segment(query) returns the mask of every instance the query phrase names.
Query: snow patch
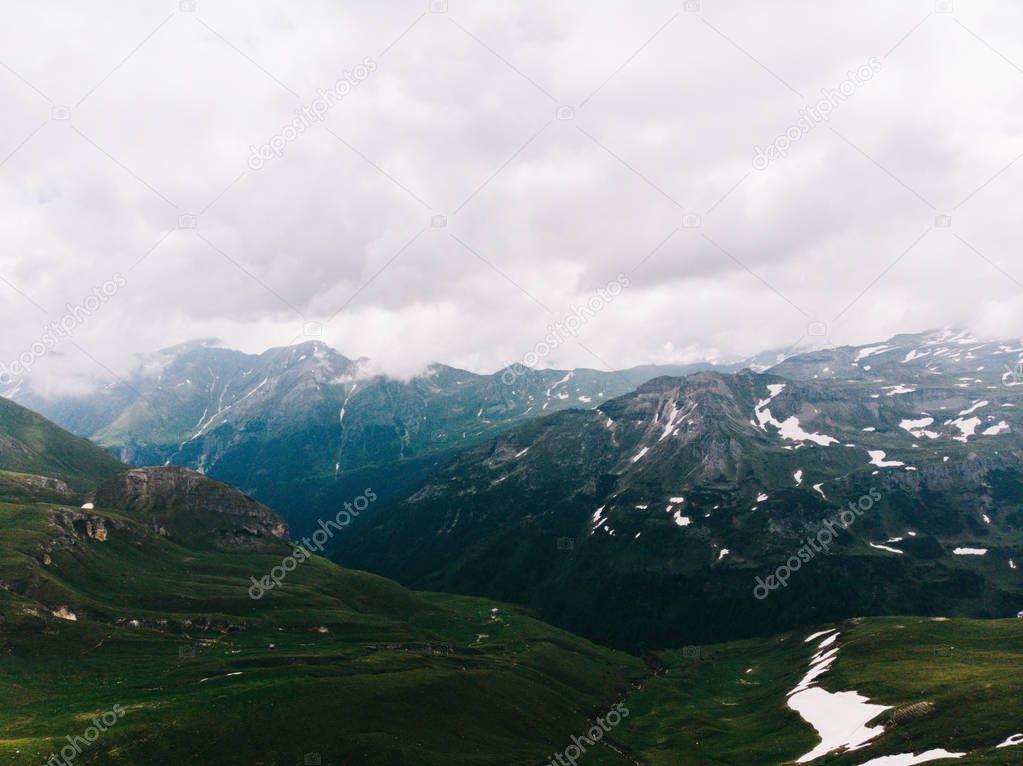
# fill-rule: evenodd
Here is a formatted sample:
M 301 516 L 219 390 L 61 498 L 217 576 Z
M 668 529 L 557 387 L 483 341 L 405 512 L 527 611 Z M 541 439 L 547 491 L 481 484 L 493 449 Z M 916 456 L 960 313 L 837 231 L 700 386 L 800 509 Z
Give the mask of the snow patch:
M 827 446 L 838 443 L 838 439 L 830 436 L 808 432 L 802 429 L 797 416 L 792 416 L 780 424 L 776 422 L 774 424 L 779 427 L 782 438 L 793 441 L 811 441 L 821 446 Z
M 969 415 L 973 413 L 979 409 L 989 405 L 989 402 L 985 400 L 976 402 L 969 408 L 959 413 L 958 412 L 959 416 L 964 416 Z
M 565 376 L 553 384 L 547 389 L 546 393 L 546 397 L 550 398 L 552 394 L 552 391 L 560 385 L 565 383 L 573 377 L 574 373 L 575 372 L 569 371 Z
M 887 386 L 883 389 L 887 392 L 887 396 L 892 396 L 910 393 L 914 393 L 917 389 L 904 385 Z
M 866 762 L 860 766 L 912 766 L 919 764 L 941 759 L 955 759 L 963 757 L 968 753 L 952 753 L 942 749 L 934 749 L 918 754 L 900 754 L 878 757 Z
M 837 655 L 838 647 L 823 653 L 827 645 L 834 643 L 839 634 L 835 633 L 822 641 L 818 646 L 818 653 L 813 657 L 809 671 L 789 695 L 788 707 L 796 712 L 816 730 L 821 740 L 815 748 L 798 759 L 797 763 L 806 763 L 839 749 L 852 750 L 863 746 L 885 732 L 883 726 L 867 727 L 867 723 L 890 707 L 870 704 L 868 698 L 854 691 L 830 692 L 814 685 L 816 678 L 827 672 Z
M 970 418 L 961 418 L 951 421 L 951 425 L 956 427 L 960 431 L 961 435 L 952 438 L 963 442 L 967 442 L 969 437 L 976 435 L 976 429 L 981 423 L 980 417 L 972 417 Z
M 934 423 L 934 417 L 925 417 L 920 419 L 903 419 L 900 423 L 900 428 L 904 429 L 917 438 L 924 436 L 932 439 L 936 439 L 940 436 L 937 432 L 926 430 L 926 427 Z
M 884 545 L 883 544 L 869 543 L 870 547 L 877 549 L 886 551 L 897 554 L 904 554 L 904 551 Z
M 1018 733 L 1009 737 L 1002 743 L 996 746 L 996 749 L 1013 746 L 1017 746 L 1023 744 L 1023 733 Z
M 888 351 L 893 349 L 895 347 L 888 345 L 881 345 L 877 346 L 872 346 L 860 349 L 853 362 L 858 362 L 868 357 Z
M 1000 421 L 997 425 L 989 427 L 983 431 L 983 435 L 989 436 L 998 435 L 1012 431 L 1010 427 L 1005 421 Z
M 766 432 L 766 424 L 775 422 L 767 406 L 782 392 L 787 384 L 771 384 L 767 386 L 769 393 L 768 398 L 758 401 L 754 413 L 757 420 L 758 427 L 762 430 Z
M 672 410 L 668 418 L 668 420 L 658 441 L 662 441 L 670 435 L 686 418 L 682 410 L 678 409 L 677 403 L 672 405 Z
M 870 463 L 880 468 L 887 467 L 899 467 L 905 465 L 902 461 L 885 461 L 886 453 L 887 452 L 879 450 L 867 451 L 871 458 Z
M 631 462 L 635 463 L 645 456 L 649 451 L 649 447 L 643 447 L 636 455 L 631 458 Z
M 820 638 L 831 633 L 837 632 L 837 629 L 829 629 L 822 631 L 818 632 L 811 635 L 804 640 L 804 643 L 809 643 L 816 639 Z

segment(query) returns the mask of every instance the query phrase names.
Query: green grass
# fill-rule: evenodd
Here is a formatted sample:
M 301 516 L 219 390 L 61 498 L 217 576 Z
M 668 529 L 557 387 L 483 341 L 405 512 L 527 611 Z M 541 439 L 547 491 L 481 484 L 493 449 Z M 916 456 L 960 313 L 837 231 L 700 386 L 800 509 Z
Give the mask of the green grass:
M 686 764 L 779 764 L 814 747 L 816 736 L 797 714 L 784 707 L 785 696 L 802 678 L 810 652 L 798 633 L 774 639 L 744 641 L 658 654 L 669 670 L 646 683 L 645 688 L 629 697 L 626 702 L 632 714 L 627 727 L 622 727 L 621 738 L 651 766 L 674 766 L 684 752 Z
M 1010 735 L 1023 730 L 1023 621 L 936 620 L 929 618 L 871 618 L 843 624 L 837 661 L 818 683 L 830 692 L 854 690 L 896 710 L 922 701 L 934 704 L 934 712 L 892 725 L 887 711 L 874 722 L 886 725 L 886 732 L 868 747 L 854 753 L 826 756 L 813 763 L 831 766 L 853 766 L 883 755 L 920 752 L 938 748 L 970 754 L 949 764 L 1023 764 L 1023 747 L 993 750 Z M 790 763 L 814 747 L 819 740 L 810 726 L 786 706 L 787 695 L 805 674 L 816 644 L 803 642 L 810 629 L 771 639 L 736 642 L 699 648 L 699 658 L 692 651 L 660 653 L 669 671 L 646 683 L 645 688 L 629 696 L 626 702 L 633 715 L 618 734 L 643 763 L 658 766 L 670 764 L 768 766 Z
M 873 755 L 897 752 L 920 752 L 922 742 L 931 747 L 972 754 L 955 762 L 959 764 L 1023 764 L 1023 747 L 990 751 L 1012 734 L 1023 731 L 1021 700 L 1023 689 L 1023 620 L 976 621 L 959 619 L 940 621 L 927 618 L 882 618 L 862 621 L 848 634 L 845 647 L 829 676 L 829 688 L 857 690 L 879 704 L 898 706 L 927 701 L 935 706 L 934 712 L 891 728 L 877 744 L 860 752 Z M 835 758 L 834 765 L 857 764 L 864 760 L 858 752 L 857 757 Z
M 33 474 L 41 474 L 63 480 L 73 489 L 80 490 L 88 488 L 126 469 L 124 465 L 102 449 L 65 431 L 44 418 L 6 399 L 0 399 L 0 470 Z
M 126 716 L 75 759 L 75 764 L 301 764 L 308 753 L 319 753 L 323 764 L 465 764 L 545 764 L 621 699 L 630 715 L 578 762 L 583 766 L 705 764 L 764 766 L 789 763 L 816 745 L 816 733 L 784 704 L 816 647 L 803 641 L 810 629 L 774 637 L 665 652 L 647 660 L 667 670 L 654 675 L 640 659 L 601 647 L 538 621 L 520 608 L 479 598 L 412 592 L 375 575 L 345 570 L 319 557 L 301 565 L 259 602 L 248 598 L 249 577 L 265 574 L 288 553 L 288 547 L 235 551 L 183 547 L 117 510 L 100 508 L 109 536 L 102 542 L 82 534 L 44 563 L 40 547 L 67 533 L 50 522 L 58 507 L 42 502 L 0 503 L 0 764 L 38 764 L 89 726 L 89 719 L 120 704 Z M 820 759 L 830 766 L 854 766 L 881 755 L 938 748 L 971 753 L 961 764 L 1023 764 L 1023 748 L 993 751 L 992 747 L 1023 728 L 1020 697 L 1023 680 L 1023 621 L 936 620 L 925 618 L 872 618 L 843 624 L 839 659 L 820 682 L 829 691 L 855 690 L 895 709 L 925 701 L 936 706 L 929 714 L 898 724 L 862 751 Z M 51 613 L 65 606 L 80 619 L 62 620 Z
M 49 524 L 53 505 L 0 503 L 0 580 L 13 588 L 0 591 L 0 764 L 38 764 L 89 725 L 88 719 L 119 704 L 128 714 L 74 761 L 78 764 L 192 763 L 301 764 L 306 753 L 320 753 L 324 764 L 469 764 L 544 763 L 647 673 L 640 660 L 602 648 L 537 621 L 519 609 L 490 601 L 445 595 L 417 595 L 375 575 L 346 571 L 323 559 L 309 560 L 257 603 L 248 597 L 249 577 L 267 573 L 289 550 L 229 553 L 180 547 L 115 511 L 101 510 L 110 533 L 105 543 L 82 536 L 69 549 L 52 552 L 51 565 L 41 564 L 39 547 L 60 532 Z M 629 761 L 603 747 L 587 763 L 620 765 Z M 56 618 L 51 611 L 67 606 L 80 617 L 76 622 Z

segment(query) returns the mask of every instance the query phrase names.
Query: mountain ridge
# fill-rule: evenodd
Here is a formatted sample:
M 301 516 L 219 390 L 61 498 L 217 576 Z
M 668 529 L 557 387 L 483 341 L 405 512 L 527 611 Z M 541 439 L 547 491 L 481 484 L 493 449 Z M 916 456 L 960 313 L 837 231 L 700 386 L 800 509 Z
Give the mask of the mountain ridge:
M 1023 390 L 1002 380 L 1002 360 L 1016 364 L 1023 348 L 941 334 L 904 337 L 902 348 L 887 344 L 794 357 L 768 372 L 696 373 L 684 378 L 658 378 L 591 411 L 564 413 L 522 425 L 462 454 L 404 500 L 382 509 L 336 551 L 337 560 L 391 576 L 415 587 L 488 595 L 529 605 L 547 619 L 604 642 L 635 648 L 744 637 L 855 615 L 908 611 L 930 615 L 944 603 L 965 616 L 1008 616 L 1023 606 L 1017 561 L 1023 561 L 1023 487 L 1016 477 L 1023 468 Z M 753 585 L 792 557 L 823 524 L 862 500 L 872 509 L 824 554 L 813 554 L 817 574 L 798 578 L 763 604 L 754 598 Z M 837 593 L 828 591 L 827 578 L 844 583 Z M 852 588 L 854 579 L 871 586 Z
M 352 360 L 318 341 L 270 349 L 258 356 L 212 346 L 200 341 L 166 349 L 150 358 L 139 375 L 121 384 L 116 381 L 87 396 L 47 399 L 22 386 L 15 398 L 111 451 L 126 462 L 138 465 L 178 464 L 231 483 L 280 511 L 298 531 L 309 528 L 371 483 L 388 500 L 411 490 L 434 467 L 466 447 L 523 420 L 572 406 L 591 406 L 633 388 L 659 370 L 685 373 L 690 367 L 642 367 L 609 373 L 583 368 L 569 371 L 508 368 L 486 376 L 439 364 L 406 381 L 365 373 L 365 360 Z
M 622 766 L 717 763 L 775 766 L 814 752 L 838 764 L 913 759 L 912 752 L 951 753 L 963 764 L 1016 763 L 1022 621 L 946 619 L 971 608 L 998 617 L 1019 601 L 1003 557 L 1019 550 L 1023 515 L 1018 415 L 1005 414 L 1008 429 L 981 429 L 1023 391 L 959 388 L 958 369 L 941 378 L 926 367 L 899 393 L 885 393 L 886 380 L 796 380 L 750 371 L 656 378 L 594 409 L 565 409 L 524 423 L 468 449 L 413 493 L 406 503 L 442 509 L 439 537 L 507 517 L 496 547 L 452 564 L 455 576 L 484 567 L 497 580 L 530 580 L 546 597 L 534 605 L 593 635 L 599 623 L 631 626 L 635 635 L 603 630 L 617 644 L 661 634 L 670 648 L 700 637 L 699 623 L 712 620 L 733 637 L 751 624 L 767 633 L 759 639 L 643 653 L 643 661 L 539 622 L 527 610 L 487 597 L 416 593 L 373 574 L 345 569 L 314 555 L 298 559 L 278 516 L 236 489 L 181 467 L 132 468 L 11 402 L 0 402 L 0 435 L 18 434 L 34 448 L 32 468 L 67 470 L 68 480 L 17 472 L 19 453 L 0 451 L 0 687 L 9 715 L 0 716 L 0 755 L 14 763 L 38 763 L 65 747 L 103 709 L 118 715 L 97 743 L 74 750 L 75 763 L 259 763 L 468 764 L 539 763 L 584 752 L 588 763 Z M 763 602 L 731 598 L 809 529 L 876 485 L 880 499 L 847 533 L 850 541 Z M 866 732 L 832 732 L 809 698 L 855 701 L 879 712 Z M 664 552 L 656 547 L 620 554 L 635 528 L 637 540 L 665 540 L 676 569 L 648 576 Z M 843 619 L 885 593 L 884 605 L 927 616 Z M 572 562 L 551 579 L 531 537 Z M 403 541 L 409 574 L 415 575 L 430 536 Z M 988 556 L 962 555 L 959 568 L 949 565 L 951 545 L 987 545 Z M 250 582 L 266 571 L 281 581 L 255 599 Z M 803 627 L 785 633 L 769 616 L 790 611 Z M 902 424 L 922 406 L 931 409 L 935 422 Z M 881 442 L 889 447 L 888 461 L 869 454 Z M 537 536 L 535 522 L 553 519 L 567 528 L 544 527 Z M 961 421 L 975 416 L 981 424 L 965 433 Z M 596 499 L 616 501 L 592 514 Z M 859 430 L 868 416 L 875 431 Z

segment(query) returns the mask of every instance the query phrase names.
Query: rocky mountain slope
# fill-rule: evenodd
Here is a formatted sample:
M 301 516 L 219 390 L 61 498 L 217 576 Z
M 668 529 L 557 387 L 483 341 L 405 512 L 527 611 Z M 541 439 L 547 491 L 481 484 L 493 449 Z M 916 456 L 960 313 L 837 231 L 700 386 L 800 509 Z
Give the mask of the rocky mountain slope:
M 98 487 L 92 496 L 94 505 L 121 509 L 149 522 L 163 535 L 180 542 L 199 547 L 211 546 L 228 548 L 245 547 L 252 548 L 277 540 L 288 542 L 287 526 L 274 512 L 232 487 L 181 467 L 170 466 L 134 469 L 121 473 Z
M 123 461 L 137 465 L 181 465 L 235 485 L 280 511 L 297 530 L 310 529 L 369 485 L 385 500 L 396 499 L 415 488 L 438 463 L 518 422 L 570 407 L 591 407 L 626 392 L 658 374 L 681 374 L 706 367 L 642 367 L 618 372 L 511 369 L 484 376 L 437 364 L 407 382 L 366 373 L 366 360 L 351 360 L 318 341 L 252 355 L 199 342 L 164 350 L 141 361 L 139 372 L 126 382 L 115 381 L 85 396 L 53 399 L 34 393 L 30 381 L 7 393 L 75 433 L 113 451 Z
M 385 574 L 416 587 L 483 594 L 527 604 L 551 621 L 600 640 L 638 648 L 755 635 L 858 614 L 914 613 L 1007 616 L 1023 608 L 1023 482 L 1023 392 L 1003 370 L 1019 364 L 1023 344 L 980 343 L 964 335 L 909 336 L 877 347 L 835 350 L 789 359 L 766 374 L 701 372 L 682 378 L 659 378 L 594 410 L 565 412 L 528 423 L 458 457 L 402 502 L 376 513 L 367 528 L 345 540 L 337 560 Z

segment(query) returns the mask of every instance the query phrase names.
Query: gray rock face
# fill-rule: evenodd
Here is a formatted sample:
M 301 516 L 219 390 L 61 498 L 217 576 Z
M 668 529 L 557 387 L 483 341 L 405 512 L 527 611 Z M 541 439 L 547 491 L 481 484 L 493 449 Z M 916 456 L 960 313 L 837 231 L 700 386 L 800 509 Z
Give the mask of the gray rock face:
M 95 493 L 94 502 L 97 509 L 116 509 L 140 514 L 161 533 L 184 542 L 200 542 L 204 540 L 218 547 L 245 547 L 276 540 L 289 541 L 288 527 L 272 510 L 232 487 L 181 467 L 168 466 L 132 469 L 104 483 Z

